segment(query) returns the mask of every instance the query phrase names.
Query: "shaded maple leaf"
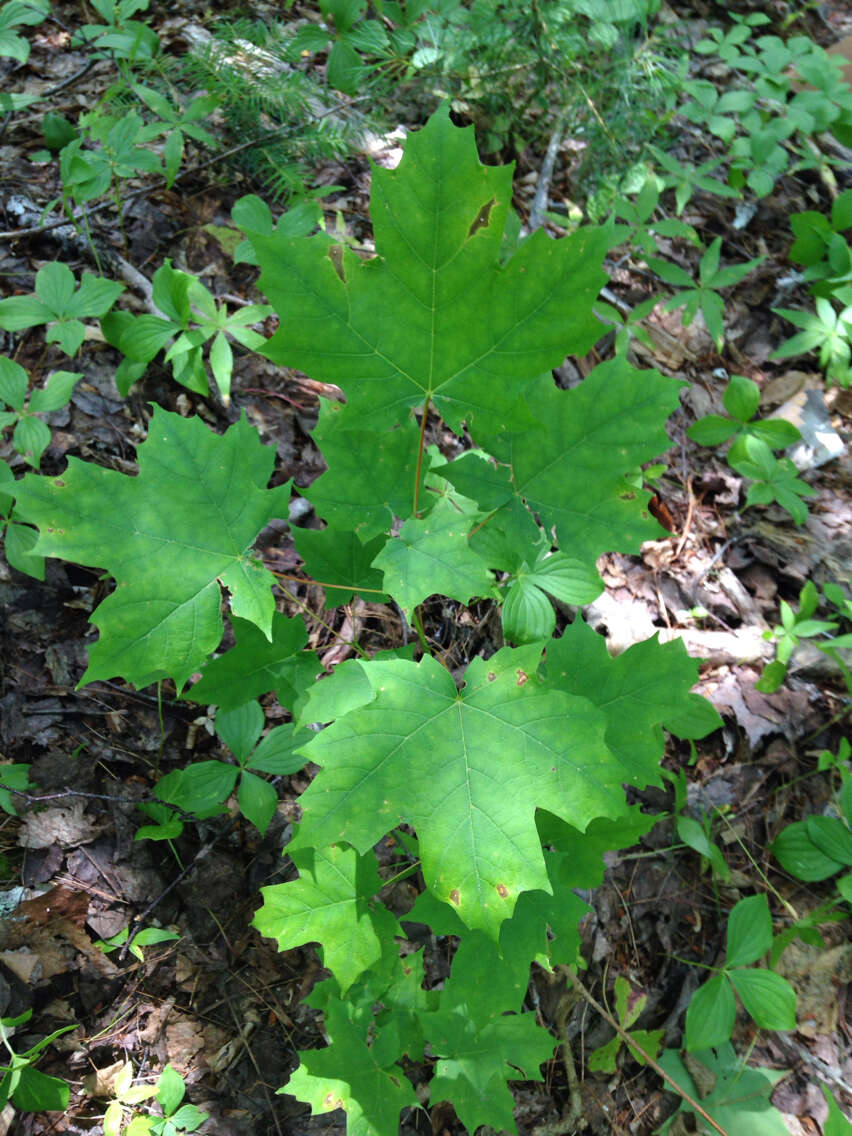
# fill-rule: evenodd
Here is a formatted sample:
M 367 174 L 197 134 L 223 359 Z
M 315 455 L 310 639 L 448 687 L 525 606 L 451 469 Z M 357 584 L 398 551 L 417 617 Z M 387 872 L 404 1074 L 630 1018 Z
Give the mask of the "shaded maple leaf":
M 228 588 L 232 613 L 256 624 L 267 637 L 271 637 L 274 577 L 249 551 L 259 532 L 273 517 L 287 517 L 290 484 L 266 490 L 274 462 L 275 448 L 261 446 L 256 430 L 243 417 L 223 435 L 216 435 L 197 417 L 186 419 L 155 406 L 147 440 L 138 449 L 139 474 L 136 478 L 71 458 L 63 474 L 52 479 L 29 475 L 15 486 L 20 515 L 39 527 L 38 553 L 108 570 L 117 586 L 91 616 L 101 634 L 81 683 L 121 676 L 140 687 L 169 676 L 180 686 L 222 640 L 221 588 Z

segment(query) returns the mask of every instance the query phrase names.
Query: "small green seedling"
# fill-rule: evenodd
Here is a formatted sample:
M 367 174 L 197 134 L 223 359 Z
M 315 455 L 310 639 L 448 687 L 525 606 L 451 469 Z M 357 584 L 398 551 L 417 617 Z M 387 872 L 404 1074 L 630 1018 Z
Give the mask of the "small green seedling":
M 834 898 L 823 903 L 796 920 L 788 927 L 774 936 L 768 960 L 770 969 L 774 969 L 782 955 L 791 942 L 797 939 L 808 945 L 822 950 L 826 950 L 826 943 L 819 926 L 828 923 L 837 923 L 846 921 L 849 913 L 845 910 L 838 910 L 837 898 Z
M 210 339 L 209 364 L 224 402 L 230 402 L 230 388 L 233 369 L 233 354 L 228 335 L 250 350 L 256 350 L 267 341 L 250 327 L 273 313 L 268 305 L 248 305 L 229 315 L 224 305 L 217 305 L 211 293 L 196 277 L 173 268 L 167 259 L 153 277 L 153 302 L 163 315 L 144 315 L 136 317 L 121 311 L 112 312 L 101 324 L 108 341 L 126 356 L 114 376 L 120 394 L 126 395 L 131 385 L 143 376 L 149 364 L 162 348 L 166 348 L 165 362 L 170 362 L 175 380 L 194 392 L 204 395 L 209 393 L 208 380 L 201 349 Z
M 694 993 L 686 1015 L 686 1048 L 692 1052 L 718 1047 L 731 1039 L 736 1016 L 735 990 L 749 1015 L 760 1029 L 787 1030 L 795 1029 L 796 994 L 788 982 L 773 971 L 750 967 L 772 948 L 772 921 L 766 896 L 761 894 L 740 900 L 730 912 L 727 929 L 727 950 L 724 964 L 714 976 Z
M 735 374 L 731 376 L 723 397 L 723 404 L 730 417 L 712 414 L 700 418 L 688 428 L 687 434 L 694 441 L 703 446 L 718 446 L 729 440 L 749 436 L 760 439 L 772 449 L 785 448 L 802 438 L 799 429 L 784 419 L 754 420 L 760 401 L 760 389 L 754 381 L 744 376 Z
M 105 23 L 99 24 L 84 24 L 78 28 L 74 45 L 87 44 L 95 48 L 99 57 L 111 57 L 120 63 L 151 59 L 156 55 L 159 49 L 159 38 L 154 31 L 145 24 L 132 18 L 137 12 L 147 10 L 150 0 L 91 0 L 92 6 Z
M 4 532 L 4 546 L 6 559 L 11 567 L 36 579 L 45 580 L 45 566 L 44 557 L 34 552 L 38 535 L 36 529 L 24 523 L 20 523 L 23 519 L 14 507 L 14 501 L 17 483 L 9 466 L 0 459 L 0 527 Z
M 699 191 L 722 197 L 739 199 L 742 195 L 739 191 L 726 183 L 709 175 L 722 164 L 723 159 L 711 159 L 696 167 L 690 164 L 684 165 L 671 155 L 654 146 L 648 146 L 665 172 L 663 179 L 665 188 L 672 188 L 675 192 L 676 210 L 679 217 L 695 193 Z M 691 226 L 686 226 L 691 232 L 690 239 L 698 243 L 697 236 Z M 683 233 L 674 232 L 667 235 L 683 236 Z
M 717 237 L 703 254 L 699 263 L 699 280 L 697 284 L 686 270 L 671 262 L 655 257 L 646 257 L 646 263 L 665 283 L 683 289 L 665 301 L 664 310 L 671 310 L 684 307 L 682 321 L 684 326 L 690 326 L 700 308 L 704 316 L 708 330 L 720 352 L 724 341 L 724 302 L 717 289 L 735 285 L 764 260 L 760 257 L 742 263 L 720 267 L 721 238 Z
M 155 787 L 155 796 L 177 807 L 185 813 L 203 817 L 215 816 L 236 786 L 239 811 L 264 834 L 277 807 L 278 796 L 274 786 L 256 774 L 260 772 L 279 776 L 296 772 L 304 767 L 304 759 L 295 754 L 292 723 L 276 727 L 260 740 L 265 715 L 258 701 L 250 701 L 231 710 L 219 710 L 216 717 L 216 732 L 238 760 L 238 766 L 216 760 L 196 762 L 182 770 L 175 770 L 161 779 Z M 139 828 L 135 839 L 174 839 L 183 830 L 183 822 L 177 814 L 163 805 L 146 803 L 138 807 L 156 822 Z
M 76 1028 L 74 1024 L 55 1031 L 24 1052 L 17 1053 L 12 1046 L 11 1041 L 16 1029 L 32 1018 L 32 1009 L 12 1018 L 0 1018 L 0 1042 L 5 1050 L 5 1055 L 0 1049 L 0 1111 L 9 1100 L 19 1110 L 25 1112 L 62 1111 L 67 1107 L 70 1094 L 69 1085 L 61 1079 L 43 1074 L 34 1067 L 35 1063 L 46 1048 L 58 1037 Z
M 753 483 L 748 488 L 746 496 L 746 506 L 776 504 L 788 511 L 797 525 L 805 524 L 809 510 L 803 499 L 816 495 L 816 490 L 798 476 L 798 470 L 789 458 L 776 458 L 770 447 L 763 439 L 752 434 L 743 434 L 735 441 L 727 455 L 728 464 L 740 475 Z
M 75 279 L 69 267 L 61 262 L 51 262 L 40 269 L 35 278 L 35 291 L 33 295 L 11 297 L 0 301 L 0 328 L 9 331 L 19 331 L 41 325 L 47 325 L 46 343 L 56 342 L 66 354 L 72 357 L 76 354 L 85 337 L 85 327 L 81 320 L 88 318 L 100 318 L 106 315 L 124 289 L 122 284 L 85 273 L 75 291 Z
M 147 137 L 166 135 L 163 152 L 167 188 L 172 187 L 183 159 L 185 136 L 211 148 L 216 146 L 216 140 L 200 125 L 200 121 L 209 116 L 221 101 L 217 95 L 199 95 L 190 100 L 186 107 L 173 105 L 164 95 L 152 88 L 137 84 L 133 88 L 134 92 L 160 120 L 147 128 Z
M 167 1064 L 158 1079 L 154 1095 L 163 1112 L 163 1117 L 134 1115 L 125 1129 L 125 1136 L 176 1136 L 180 1132 L 192 1133 L 209 1117 L 192 1103 L 181 1104 L 185 1095 L 185 1081 L 171 1065 Z M 116 1136 L 120 1129 L 124 1102 L 119 1099 L 110 1105 L 116 1104 L 120 1107 L 113 1111 L 113 1128 L 108 1132 L 105 1124 L 105 1136 Z M 128 1087 L 126 1094 L 133 1094 L 134 1090 Z M 145 1093 L 144 1099 L 152 1094 Z M 125 1095 L 125 1103 L 130 1103 Z
M 177 941 L 180 937 L 177 933 L 154 927 L 147 927 L 136 933 L 128 949 L 140 962 L 145 960 L 142 948 L 164 942 Z M 93 944 L 106 954 L 121 947 L 127 942 L 129 935 L 129 928 L 124 928 L 106 940 L 98 940 Z
M 784 681 L 790 660 L 801 639 L 829 633 L 837 629 L 838 623 L 834 621 L 816 620 L 812 619 L 819 602 L 819 594 L 812 581 L 808 581 L 800 591 L 798 612 L 785 601 L 780 599 L 781 624 L 763 633 L 763 638 L 777 644 L 776 659 L 765 667 L 762 676 L 754 686 L 763 693 L 774 693 Z M 815 644 L 821 648 L 845 647 L 852 644 L 852 636 L 838 636 L 826 644 Z
M 790 224 L 795 238 L 788 257 L 793 263 L 804 266 L 803 280 L 810 283 L 813 294 L 829 296 L 841 285 L 852 282 L 852 250 L 844 234 L 852 229 L 852 188 L 839 194 L 832 203 L 830 218 L 817 211 L 810 210 L 791 215 Z
M 632 249 L 640 251 L 645 255 L 651 255 L 659 251 L 656 236 L 684 239 L 696 245 L 700 243 L 695 229 L 678 218 L 661 217 L 655 220 L 654 215 L 658 210 L 661 191 L 667 184 L 646 169 L 644 181 L 639 188 L 634 201 L 619 195 L 612 206 L 617 221 L 612 228 L 613 247 L 629 244 Z
M 678 815 L 676 822 L 676 830 L 681 841 L 698 853 L 710 865 L 714 877 L 724 882 L 730 880 L 730 869 L 719 846 L 711 838 L 712 818 L 704 815 L 702 823 L 690 816 Z
M 826 371 L 827 379 L 847 388 L 852 382 L 852 369 L 850 365 L 852 333 L 852 286 L 845 286 L 834 291 L 832 298 L 842 306 L 840 311 L 835 310 L 831 300 L 823 296 L 817 296 L 815 300 L 815 312 L 808 312 L 784 308 L 772 309 L 777 313 L 802 330 L 781 345 L 773 354 L 772 358 L 786 358 L 818 351 L 820 367 Z
M 637 1021 L 644 1009 L 648 998 L 647 993 L 634 991 L 624 976 L 617 976 L 615 984 L 616 1015 L 620 1025 L 641 1048 L 654 1059 L 658 1056 L 665 1030 L 631 1030 L 631 1026 Z M 589 1057 L 589 1069 L 596 1072 L 616 1073 L 618 1054 L 623 1044 L 621 1036 L 617 1033 L 609 1042 L 593 1051 Z M 632 1057 L 641 1065 L 646 1065 L 645 1055 L 628 1043 L 627 1047 Z
M 0 412 L 0 432 L 14 426 L 12 441 L 15 450 L 35 469 L 39 468 L 41 457 L 51 441 L 51 431 L 38 415 L 53 412 L 67 405 L 82 374 L 62 371 L 54 372 L 49 378 L 44 388 L 37 388 L 28 394 L 28 374 L 19 364 L 5 357 L 0 357 L 0 403 L 9 408 Z
M 115 1076 L 111 1087 L 114 1098 L 107 1107 L 103 1120 L 103 1136 L 120 1136 L 125 1120 L 125 1109 L 132 1110 L 133 1106 L 155 1096 L 158 1090 L 156 1085 L 133 1085 L 133 1067 L 130 1061 L 126 1061 Z M 92 1095 L 99 1095 L 96 1089 Z

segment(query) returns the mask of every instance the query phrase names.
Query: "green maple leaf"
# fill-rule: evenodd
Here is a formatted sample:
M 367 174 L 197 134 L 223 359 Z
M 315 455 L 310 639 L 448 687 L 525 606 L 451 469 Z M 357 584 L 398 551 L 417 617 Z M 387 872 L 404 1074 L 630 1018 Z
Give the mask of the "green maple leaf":
M 181 696 L 199 703 L 215 704 L 222 710 L 231 710 L 269 691 L 274 691 L 283 705 L 291 710 L 323 667 L 314 653 L 302 650 L 308 638 L 302 618 L 289 618 L 277 612 L 273 615 L 269 637 L 248 620 L 232 618 L 237 645 L 204 666 L 201 679 Z
M 301 797 L 303 820 L 292 847 L 323 846 L 344 839 L 363 854 L 399 822 L 411 823 L 418 831 L 423 870 L 427 885 L 441 901 L 451 903 L 466 924 L 496 938 L 502 921 L 510 915 L 521 891 L 550 888 L 535 822 L 535 808 L 546 808 L 582 830 L 594 818 L 624 812 L 622 782 L 637 779 L 603 744 L 604 717 L 588 701 L 545 686 L 535 674 L 542 648 L 535 646 L 518 650 L 503 649 L 486 662 L 475 658 L 466 671 L 464 692 L 459 692 L 451 675 L 429 655 L 418 664 L 403 661 L 375 662 L 363 668 L 372 688 L 372 698 L 341 717 L 303 748 L 304 756 L 324 767 Z
M 133 477 L 70 458 L 65 473 L 53 479 L 29 475 L 15 486 L 21 514 L 39 527 L 38 553 L 104 569 L 117 580 L 115 591 L 93 612 L 92 621 L 102 632 L 81 683 L 120 676 L 140 687 L 167 676 L 182 685 L 218 645 L 222 637 L 221 588 L 228 588 L 232 613 L 256 624 L 267 637 L 272 631 L 274 577 L 248 553 L 259 531 L 274 517 L 287 516 L 289 484 L 269 491 L 265 488 L 274 464 L 274 448 L 261 446 L 256 432 L 243 417 L 222 436 L 212 433 L 198 417 L 187 419 L 155 407 L 146 442 L 138 448 L 139 476 Z
M 605 229 L 583 230 L 557 241 L 540 230 L 523 242 L 508 262 L 500 266 L 499 257 L 512 190 L 512 167 L 486 167 L 478 161 L 472 129 L 457 130 L 444 107 L 406 141 L 404 157 L 397 170 L 372 169 L 371 213 L 378 256 L 369 261 L 331 244 L 325 233 L 306 239 L 248 233 L 262 270 L 260 285 L 281 317 L 279 329 L 263 350 L 274 361 L 301 369 L 314 378 L 339 383 L 347 395 L 346 416 L 366 430 L 407 419 L 411 408 L 431 401 L 447 423 L 458 431 L 464 419 L 479 432 L 505 429 L 513 420 L 515 397 L 530 378 L 561 363 L 567 354 L 586 351 L 601 333 L 590 307 L 606 277 L 599 268 L 610 242 Z M 494 400 L 495 385 L 500 384 L 501 398 Z
M 501 1016 L 480 1027 L 468 1016 L 463 1002 L 458 1008 L 442 1009 L 420 1018 L 433 1053 L 440 1055 L 430 1087 L 430 1100 L 433 1104 L 443 1100 L 451 1101 L 460 1120 L 471 1133 L 483 1124 L 498 1130 L 517 1133 L 514 1117 L 514 1101 L 506 1082 L 510 1080 L 543 1080 L 539 1066 L 552 1056 L 557 1041 L 547 1031 L 538 1026 L 532 1013 Z M 480 982 L 489 982 L 488 973 L 483 970 L 480 975 Z
M 669 414 L 677 407 L 680 382 L 651 371 L 637 371 L 621 356 L 598 366 L 579 386 L 569 391 L 558 391 L 549 375 L 531 384 L 527 397 L 529 410 L 543 426 L 514 433 L 495 446 L 495 455 L 511 465 L 515 490 L 548 529 L 555 525 L 558 544 L 569 557 L 593 563 L 604 551 L 638 552 L 641 543 L 665 532 L 645 508 L 651 494 L 634 488 L 625 475 L 670 448 L 664 425 Z M 440 472 L 452 480 L 452 466 Z
M 698 678 L 698 662 L 688 655 L 681 641 L 662 644 L 653 639 L 636 644 L 620 655 L 612 658 L 607 651 L 605 639 L 578 617 L 565 631 L 561 638 L 548 644 L 548 680 L 572 693 L 586 697 L 606 714 L 608 721 L 606 736 L 607 745 L 648 784 L 659 783 L 659 762 L 664 746 L 661 725 L 665 725 L 680 737 L 699 738 L 719 727 L 722 721 L 709 702 L 689 691 Z
M 424 519 L 409 519 L 402 526 L 399 536 L 388 541 L 372 563 L 383 572 L 384 588 L 396 598 L 404 612 L 409 616 L 422 601 L 432 594 L 439 593 L 466 603 L 473 597 L 488 595 L 492 589 L 493 578 L 482 558 L 468 547 L 468 536 L 473 520 L 461 514 L 447 498 L 440 498 L 431 513 Z
M 382 579 L 380 572 L 372 567 L 373 560 L 384 546 L 385 540 L 380 536 L 364 544 L 354 531 L 294 529 L 293 536 L 296 548 L 303 560 L 306 572 L 324 588 L 326 609 L 350 602 L 355 592 L 371 602 L 387 603 L 388 598 L 381 589 Z
M 343 994 L 360 974 L 373 966 L 382 956 L 382 943 L 401 931 L 394 916 L 379 903 L 370 902 L 383 886 L 378 874 L 375 857 L 371 854 L 361 857 L 351 848 L 340 844 L 321 850 L 304 849 L 291 854 L 301 876 L 298 881 L 262 888 L 263 905 L 254 916 L 253 924 L 260 933 L 277 940 L 279 950 L 285 950 L 310 942 L 322 943 L 324 962 L 334 973 Z
M 411 510 L 419 437 L 418 426 L 410 422 L 384 433 L 346 428 L 345 408 L 338 403 L 329 403 L 323 400 L 318 424 L 312 435 L 330 468 L 301 493 L 313 504 L 316 511 L 332 528 L 352 530 L 365 542 L 389 530 L 395 516 L 407 516 Z M 429 464 L 424 460 L 421 472 L 421 487 Z
M 332 997 L 324 1006 L 326 1030 L 332 1043 L 324 1049 L 304 1051 L 298 1054 L 301 1063 L 283 1090 L 308 1104 L 315 1115 L 343 1108 L 347 1114 L 346 1136 L 398 1136 L 400 1109 L 419 1105 L 416 1094 L 399 1066 L 394 1064 L 381 1037 L 371 1045 L 367 1043 L 373 1020 L 372 1015 L 359 1015 L 356 1009 Z

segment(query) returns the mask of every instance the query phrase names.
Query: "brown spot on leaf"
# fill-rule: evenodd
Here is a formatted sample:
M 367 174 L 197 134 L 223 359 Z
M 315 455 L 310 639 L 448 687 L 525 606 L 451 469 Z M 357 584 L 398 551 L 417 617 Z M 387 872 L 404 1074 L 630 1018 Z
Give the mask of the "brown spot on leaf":
M 468 237 L 472 237 L 480 228 L 488 227 L 492 209 L 496 203 L 496 199 L 492 197 L 493 198 L 481 207 L 470 227 Z
M 521 686 L 525 684 L 529 679 L 529 677 L 522 669 L 518 669 L 517 674 L 517 686 Z
M 345 278 L 343 266 L 343 246 L 339 244 L 331 244 L 328 249 L 328 256 L 339 278 L 345 283 Z
M 496 889 L 500 897 L 504 899 L 508 896 L 508 889 L 505 884 L 499 883 Z
M 488 673 L 487 677 L 489 682 L 491 682 L 495 681 L 496 677 L 496 673 L 492 671 Z
M 55 478 L 53 484 L 58 487 L 65 487 L 65 482 L 62 480 L 57 478 L 56 480 Z
M 449 898 L 450 902 L 457 906 L 461 905 L 460 904 L 460 893 L 458 889 L 452 889 L 449 894 Z

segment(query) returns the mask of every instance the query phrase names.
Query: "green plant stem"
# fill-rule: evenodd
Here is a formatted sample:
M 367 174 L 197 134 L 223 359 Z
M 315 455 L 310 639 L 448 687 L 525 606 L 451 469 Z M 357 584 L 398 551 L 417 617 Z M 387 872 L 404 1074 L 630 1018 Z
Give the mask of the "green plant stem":
M 302 583 L 308 583 L 328 589 L 335 588 L 340 588 L 340 585 L 329 583 L 309 578 L 277 572 L 273 572 L 276 578 L 293 582 Z M 377 595 L 386 595 L 387 593 L 379 589 L 368 588 L 358 586 L 357 593 L 366 592 Z
M 363 658 L 368 658 L 367 652 L 359 645 L 355 639 L 348 640 L 318 615 L 306 604 L 301 601 L 290 592 L 288 590 L 287 595 L 302 611 L 309 615 L 331 634 L 344 643 L 350 646 Z M 272 574 L 283 579 L 290 579 L 293 577 L 288 577 L 273 571 Z M 306 582 L 303 579 L 298 582 Z
M 586 1001 L 606 1020 L 624 1042 L 640 1053 L 647 1064 L 670 1086 L 672 1091 L 679 1096 L 721 1136 L 730 1136 L 697 1101 L 678 1084 L 642 1046 L 638 1044 L 616 1020 L 586 988 L 572 967 L 565 965 L 561 968 L 567 975 Z
M 426 638 L 419 605 L 414 611 L 412 621 L 425 654 L 431 654 Z
M 795 909 L 780 893 L 770 881 L 750 852 L 726 816 L 716 807 L 716 813 L 727 827 L 747 857 L 752 866 L 768 889 L 794 920 L 798 921 L 799 917 Z
M 160 733 L 160 740 L 155 767 L 155 772 L 159 773 L 160 764 L 164 750 L 165 742 L 165 728 L 163 711 L 162 690 L 162 680 L 158 680 L 157 685 L 157 710 Z

